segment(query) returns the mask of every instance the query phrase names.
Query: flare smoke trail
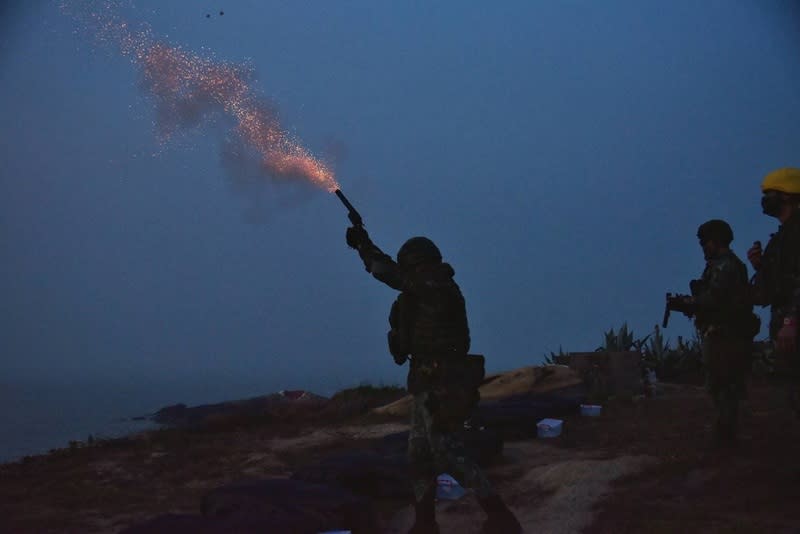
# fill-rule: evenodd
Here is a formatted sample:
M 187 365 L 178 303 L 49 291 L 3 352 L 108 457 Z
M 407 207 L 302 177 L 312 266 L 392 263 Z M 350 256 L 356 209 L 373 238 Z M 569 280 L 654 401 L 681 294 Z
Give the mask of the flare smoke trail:
M 275 113 L 250 85 L 253 73 L 251 68 L 214 60 L 157 40 L 149 27 L 143 25 L 135 31 L 117 11 L 115 2 L 65 2 L 61 3 L 62 10 L 72 15 L 81 29 L 93 33 L 97 40 L 116 49 L 141 69 L 147 89 L 157 105 L 161 141 L 167 141 L 188 117 L 199 120 L 208 115 L 220 112 L 234 119 L 236 133 L 243 142 L 257 152 L 264 171 L 273 176 L 287 178 L 302 178 L 331 192 L 339 187 L 332 170 L 323 162 L 315 157 L 282 127 Z

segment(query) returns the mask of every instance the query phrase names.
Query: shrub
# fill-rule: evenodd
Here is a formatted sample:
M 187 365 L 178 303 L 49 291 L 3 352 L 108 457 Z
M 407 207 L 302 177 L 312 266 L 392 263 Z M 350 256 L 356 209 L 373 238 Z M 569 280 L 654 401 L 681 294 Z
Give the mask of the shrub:
M 702 379 L 703 368 L 702 361 L 702 348 L 700 340 L 697 336 L 687 341 L 682 337 L 677 337 L 677 342 L 673 349 L 669 340 L 664 337 L 660 327 L 656 325 L 653 332 L 648 336 L 648 342 L 643 344 L 642 351 L 643 366 L 645 370 L 654 370 L 661 381 L 674 382 L 701 383 Z
M 617 352 L 624 352 L 632 350 L 640 352 L 644 344 L 650 336 L 649 335 L 642 339 L 636 339 L 632 330 L 629 330 L 627 323 L 623 323 L 619 330 L 615 332 L 614 328 L 610 328 L 609 331 L 604 333 L 604 341 L 602 345 L 596 349 L 596 351 Z
M 545 354 L 543 360 L 544 360 L 544 364 L 548 365 L 552 365 L 557 363 L 557 358 L 562 358 L 569 355 L 569 353 L 564 351 L 561 345 L 559 345 L 558 354 L 552 351 L 548 354 Z

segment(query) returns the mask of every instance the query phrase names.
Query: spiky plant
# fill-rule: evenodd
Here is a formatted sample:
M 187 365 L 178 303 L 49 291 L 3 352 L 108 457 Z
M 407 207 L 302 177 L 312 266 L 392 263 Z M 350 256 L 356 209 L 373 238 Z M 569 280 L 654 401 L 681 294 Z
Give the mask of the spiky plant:
M 640 351 L 649 336 L 639 340 L 635 339 L 633 331 L 628 328 L 627 321 L 616 332 L 612 326 L 608 332 L 604 332 L 604 343 L 596 349 L 597 351 L 618 352 L 624 352 L 632 349 Z
M 556 363 L 556 358 L 562 358 L 569 355 L 569 353 L 564 351 L 561 345 L 559 345 L 558 353 L 552 351 L 548 354 L 544 354 L 543 360 L 546 365 L 552 365 Z
M 656 370 L 660 367 L 662 363 L 667 357 L 670 351 L 669 340 L 664 338 L 663 334 L 659 326 L 655 324 L 654 331 L 645 338 L 646 343 L 643 343 L 643 361 L 646 367 Z

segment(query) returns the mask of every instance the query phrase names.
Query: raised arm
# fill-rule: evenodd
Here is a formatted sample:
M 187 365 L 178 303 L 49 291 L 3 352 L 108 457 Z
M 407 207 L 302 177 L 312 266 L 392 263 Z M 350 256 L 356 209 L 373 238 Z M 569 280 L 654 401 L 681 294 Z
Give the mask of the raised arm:
M 390 287 L 399 291 L 403 289 L 403 284 L 404 280 L 398 265 L 394 260 L 375 245 L 371 240 L 366 230 L 361 226 L 352 226 L 347 229 L 346 238 L 348 246 L 356 250 L 364 263 L 365 269 L 377 279 Z

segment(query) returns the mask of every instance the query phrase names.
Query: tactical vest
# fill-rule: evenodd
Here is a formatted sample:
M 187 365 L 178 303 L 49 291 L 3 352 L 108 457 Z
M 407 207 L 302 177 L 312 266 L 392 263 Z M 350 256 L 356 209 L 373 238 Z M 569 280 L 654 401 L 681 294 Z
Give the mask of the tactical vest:
M 760 327 L 760 321 L 756 315 L 752 313 L 752 305 L 746 267 L 733 253 L 727 253 L 724 257 L 714 260 L 704 271 L 700 280 L 693 281 L 690 285 L 694 297 L 711 294 L 716 305 L 705 309 L 697 309 L 695 322 L 698 330 L 705 331 L 712 327 L 718 330 L 722 330 L 751 338 L 756 335 Z M 710 293 L 714 283 L 714 277 L 722 275 L 719 269 L 723 269 L 726 276 L 732 276 L 734 284 L 723 294 Z
M 440 362 L 451 359 L 465 358 L 469 350 L 470 340 L 464 297 L 453 279 L 454 272 L 448 264 L 439 264 L 424 272 L 416 273 L 410 277 L 401 293 L 392 306 L 389 319 L 391 329 L 388 335 L 390 352 L 396 356 L 410 355 L 412 359 L 409 374 L 408 387 L 411 392 L 429 389 L 439 378 Z
M 772 235 L 763 253 L 761 267 L 754 278 L 754 287 L 758 301 L 771 307 L 771 317 L 770 332 L 774 336 L 782 323 L 783 318 L 790 313 L 797 297 L 795 293 L 798 284 L 800 257 L 800 212 L 793 215 L 776 233 Z

